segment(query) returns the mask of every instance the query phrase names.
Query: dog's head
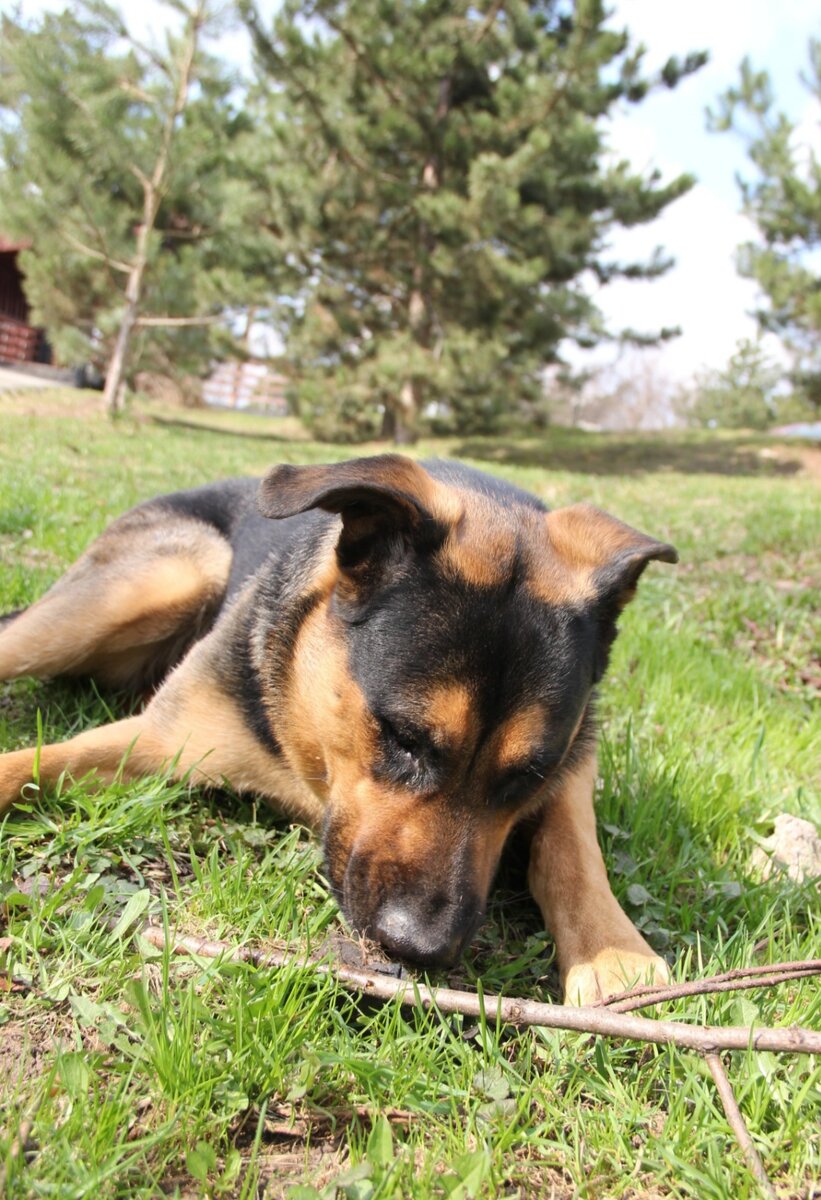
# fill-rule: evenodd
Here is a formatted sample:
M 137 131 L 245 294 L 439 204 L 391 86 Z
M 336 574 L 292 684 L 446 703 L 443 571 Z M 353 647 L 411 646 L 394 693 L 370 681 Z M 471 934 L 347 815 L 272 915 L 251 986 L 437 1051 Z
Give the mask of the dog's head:
M 401 456 L 385 455 L 330 466 L 274 468 L 260 487 L 260 509 L 276 519 L 317 508 L 340 515 L 322 565 L 312 578 L 313 598 L 296 633 L 282 700 L 286 750 L 302 776 L 326 801 L 324 848 L 328 875 L 351 924 L 400 956 L 430 964 L 453 961 L 476 931 L 505 840 L 516 823 L 543 803 L 591 744 L 591 693 L 605 670 L 618 616 L 649 560 L 677 561 L 675 551 L 583 503 L 548 513 L 535 498 L 481 474 L 439 463 L 426 468 Z

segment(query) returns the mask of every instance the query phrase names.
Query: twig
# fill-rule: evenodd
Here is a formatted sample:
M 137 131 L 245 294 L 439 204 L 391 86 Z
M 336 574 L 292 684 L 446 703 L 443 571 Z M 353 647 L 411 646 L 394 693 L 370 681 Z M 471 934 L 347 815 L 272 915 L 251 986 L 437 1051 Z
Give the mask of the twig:
M 821 974 L 821 958 L 739 968 L 707 978 L 688 981 L 680 984 L 641 987 L 618 995 L 603 1003 L 611 1012 L 627 1012 L 661 1002 L 690 996 L 776 985 L 780 983 Z
M 294 1139 L 304 1139 L 328 1125 L 332 1126 L 337 1122 L 347 1122 L 354 1118 L 372 1123 L 375 1118 L 375 1109 L 370 1105 L 355 1105 L 342 1110 L 322 1111 L 317 1115 L 312 1113 L 308 1116 L 297 1115 L 293 1109 L 285 1105 L 269 1106 L 265 1128 L 267 1133 L 282 1137 Z M 404 1125 L 411 1125 L 418 1115 L 408 1110 L 391 1107 L 378 1109 L 379 1115 L 384 1116 L 391 1124 Z
M 130 265 L 84 243 L 67 231 L 63 231 L 62 238 L 79 251 L 96 260 L 102 261 L 111 269 L 123 274 L 129 274 L 131 269 Z
M 398 999 L 403 1006 L 429 1008 L 479 1018 L 489 1013 L 502 1022 L 519 1026 L 533 1025 L 660 1044 L 670 1044 L 707 1053 L 722 1049 L 774 1051 L 821 1054 L 821 1033 L 795 1026 L 784 1028 L 729 1026 L 692 1026 L 679 1022 L 658 1020 L 613 1012 L 605 1007 L 575 1007 L 549 1004 L 518 998 L 476 994 L 445 988 L 432 989 L 422 984 L 395 979 L 365 970 L 306 958 L 301 961 L 285 951 L 261 951 L 197 937 L 172 935 L 167 942 L 163 928 L 147 925 L 141 935 L 156 948 L 205 957 L 250 962 L 260 967 L 304 966 L 333 979 L 345 987 L 382 1000 Z
M 16 1134 L 12 1141 L 6 1154 L 6 1164 L 0 1163 L 0 1195 L 5 1194 L 7 1181 L 7 1169 L 24 1154 L 27 1145 L 34 1125 L 34 1118 L 30 1117 L 21 1121 Z
M 769 1179 L 760 1156 L 753 1142 L 738 1105 L 729 1079 L 718 1054 L 712 1052 L 704 1055 L 712 1076 L 730 1126 L 736 1138 L 750 1170 L 766 1195 L 773 1200 L 777 1200 L 777 1194 Z
M 135 324 L 141 327 L 172 327 L 195 326 L 206 326 L 224 321 L 223 315 L 211 315 L 183 317 L 165 316 L 140 316 L 135 319 Z

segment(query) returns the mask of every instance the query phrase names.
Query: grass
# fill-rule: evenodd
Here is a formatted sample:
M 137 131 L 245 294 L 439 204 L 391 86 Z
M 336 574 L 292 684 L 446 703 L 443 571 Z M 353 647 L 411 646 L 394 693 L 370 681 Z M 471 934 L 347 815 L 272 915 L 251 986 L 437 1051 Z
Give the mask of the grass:
M 338 914 L 317 872 L 317 849 L 307 834 L 232 796 L 205 796 L 156 780 L 105 788 L 69 779 L 0 826 L 0 1107 L 7 1196 L 110 1197 L 444 1197 L 700 1197 L 740 1200 L 759 1194 L 739 1158 L 705 1068 L 695 1055 L 536 1029 L 520 1033 L 499 1027 L 367 1004 L 297 967 L 265 974 L 244 965 L 167 958 L 134 935 L 147 916 L 211 936 L 319 948 L 341 928 Z M 555 431 L 537 438 L 449 440 L 420 446 L 420 453 L 459 454 L 539 493 L 551 505 L 587 498 L 680 548 L 680 568 L 652 567 L 624 621 L 602 698 L 600 829 L 614 889 L 648 938 L 674 962 L 677 977 L 819 953 L 818 893 L 781 879 L 759 880 L 752 854 L 780 811 L 817 818 L 816 626 L 811 581 L 818 568 L 819 508 L 807 453 L 754 438 L 603 437 Z M 37 597 L 117 512 L 146 496 L 230 473 L 259 473 L 275 461 L 312 462 L 347 456 L 344 448 L 274 440 L 220 416 L 217 432 L 128 419 L 112 429 L 78 393 L 51 393 L 0 400 L 0 612 Z M 818 1107 L 821 1070 L 808 1058 L 750 1053 L 731 1056 L 730 1071 L 742 1108 L 780 1196 L 809 1196 L 819 1173 Z M 555 985 L 551 945 L 514 877 L 503 883 L 470 954 L 457 969 L 434 980 L 541 998 Z M 35 739 L 39 716 L 49 741 L 107 719 L 116 701 L 85 685 L 24 681 L 0 686 L 0 749 L 12 749 Z M 669 1006 L 669 1016 L 688 1021 L 819 1025 L 821 1001 L 812 982 L 767 991 L 684 1000 Z M 32 1125 L 25 1154 L 11 1153 L 11 1142 L 26 1121 Z

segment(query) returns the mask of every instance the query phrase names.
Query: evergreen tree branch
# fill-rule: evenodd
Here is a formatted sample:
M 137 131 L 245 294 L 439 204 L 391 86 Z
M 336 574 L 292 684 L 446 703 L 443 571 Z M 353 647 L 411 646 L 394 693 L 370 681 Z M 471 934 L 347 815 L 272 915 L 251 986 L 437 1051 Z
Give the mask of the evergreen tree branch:
M 152 182 L 143 171 L 136 163 L 128 163 L 128 171 L 137 179 L 143 189 L 144 194 L 150 187 Z
M 91 210 L 87 201 L 87 195 L 81 187 L 75 194 L 77 202 L 82 210 L 85 219 L 96 240 L 98 248 L 104 257 L 111 285 L 117 292 L 121 291 L 121 283 L 115 279 L 115 271 L 123 272 L 122 268 L 129 265 L 119 260 L 109 252 L 105 236 Z
M 135 253 L 125 291 L 125 306 L 106 375 L 104 391 L 104 403 L 109 413 L 116 413 L 122 406 L 125 364 L 142 297 L 144 275 L 148 261 L 149 239 L 154 229 L 165 187 L 172 144 L 178 121 L 185 109 L 194 72 L 200 36 L 205 20 L 208 0 L 198 0 L 197 7 L 190 12 L 179 62 L 173 100 L 166 115 L 159 148 L 151 175 L 144 187 L 143 220 L 138 229 Z
M 365 71 L 371 81 L 377 84 L 385 93 L 393 104 L 401 109 L 405 107 L 405 99 L 396 89 L 392 87 L 389 81 L 379 69 L 372 57 L 367 56 L 351 33 L 343 23 L 334 20 L 328 13 L 322 15 L 328 26 L 338 34 L 349 48 L 357 62 Z
M 118 85 L 123 92 L 128 95 L 151 107 L 155 108 L 157 104 L 156 98 L 126 78 L 122 78 L 118 81 Z
M 275 79 L 287 81 L 294 90 L 294 98 L 305 103 L 317 121 L 327 143 L 335 153 L 356 169 L 366 174 L 373 173 L 374 166 L 355 154 L 342 140 L 337 131 L 328 121 L 321 103 L 314 90 L 305 83 L 294 70 L 289 67 L 283 55 L 279 54 L 274 44 L 262 28 L 258 13 L 250 0 L 239 0 L 238 5 L 240 13 L 251 33 L 253 42 L 258 55 L 268 66 L 269 71 Z M 397 180 L 401 178 L 383 170 L 379 173 L 384 178 Z

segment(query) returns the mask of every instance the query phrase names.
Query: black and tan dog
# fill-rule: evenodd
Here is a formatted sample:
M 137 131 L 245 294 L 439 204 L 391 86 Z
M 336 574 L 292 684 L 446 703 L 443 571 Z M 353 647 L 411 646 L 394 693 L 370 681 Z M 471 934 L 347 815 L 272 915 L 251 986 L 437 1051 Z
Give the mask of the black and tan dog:
M 349 923 L 400 957 L 432 965 L 457 958 L 479 924 L 503 846 L 515 825 L 533 827 L 528 882 L 555 939 L 567 1000 L 589 1004 L 639 980 L 664 981 L 667 970 L 629 921 L 611 893 L 597 841 L 592 801 L 596 769 L 592 695 L 605 670 L 619 614 L 649 560 L 676 561 L 675 551 L 585 504 L 548 511 L 534 496 L 460 465 L 386 455 L 327 466 L 277 467 L 262 481 L 234 480 L 145 502 L 114 522 L 40 601 L 0 625 L 0 678 L 89 674 L 107 686 L 160 686 L 141 714 L 40 749 L 39 780 L 54 781 L 61 773 L 138 776 L 169 769 L 198 783 L 224 783 L 269 798 L 286 813 L 321 830 L 328 876 Z M 0 810 L 15 802 L 34 769 L 33 749 L 0 755 Z

